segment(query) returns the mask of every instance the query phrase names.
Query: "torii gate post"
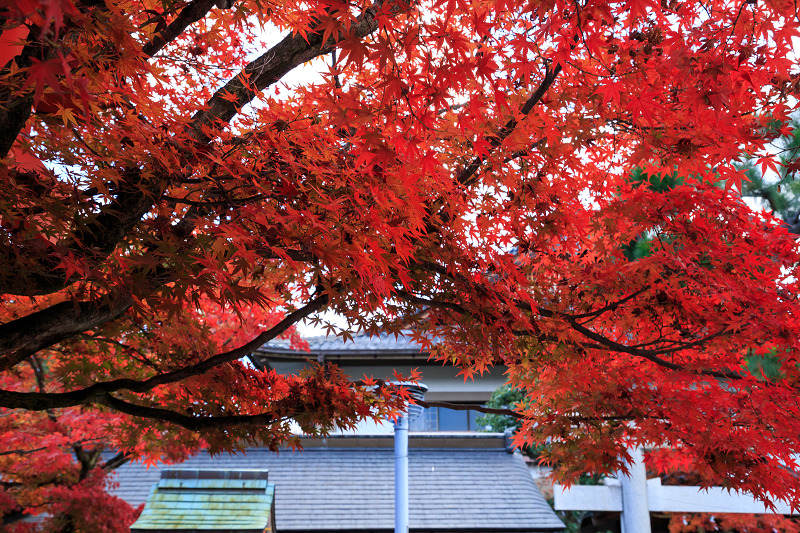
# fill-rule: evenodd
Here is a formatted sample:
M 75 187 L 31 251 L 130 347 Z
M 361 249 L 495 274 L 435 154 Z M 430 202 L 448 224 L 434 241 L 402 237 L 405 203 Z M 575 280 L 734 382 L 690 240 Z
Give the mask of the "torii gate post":
M 555 510 L 621 512 L 622 533 L 651 533 L 649 513 L 654 512 L 687 513 L 742 513 L 796 515 L 797 511 L 784 501 L 773 501 L 774 509 L 769 510 L 762 501 L 756 500 L 751 494 L 732 492 L 721 487 L 675 486 L 662 486 L 659 477 L 647 481 L 642 449 L 637 447 L 630 452 L 632 461 L 628 464 L 629 475 L 619 474 L 619 479 L 606 478 L 601 486 L 576 485 L 567 489 L 560 485 L 554 485 Z
M 643 450 L 640 446 L 631 450 L 631 461 L 627 464 L 628 470 L 628 476 L 621 472 L 617 475 L 621 485 L 622 501 L 622 512 L 620 518 L 622 526 L 622 533 L 651 533 L 650 514 L 648 501 L 646 469 L 644 462 Z

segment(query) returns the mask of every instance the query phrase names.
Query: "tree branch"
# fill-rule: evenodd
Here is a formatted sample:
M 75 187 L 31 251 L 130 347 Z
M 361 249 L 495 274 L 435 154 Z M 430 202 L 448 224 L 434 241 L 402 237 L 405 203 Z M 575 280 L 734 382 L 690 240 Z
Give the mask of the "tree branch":
M 28 449 L 18 449 L 14 450 L 0 451 L 0 456 L 17 455 L 27 455 L 35 453 L 41 451 L 45 450 L 50 449 L 49 445 L 36 448 Z M 88 438 L 86 439 L 82 439 L 74 443 L 63 445 L 66 447 L 80 446 L 81 444 L 101 441 L 105 438 Z
M 492 414 L 508 416 L 518 419 L 524 419 L 523 415 L 507 408 L 494 408 L 488 407 L 478 404 L 459 404 L 441 401 L 433 401 L 415 400 L 414 403 L 425 408 L 440 407 L 460 411 L 472 410 L 487 414 Z
M 195 114 L 190 124 L 190 133 L 198 144 L 207 143 L 210 139 L 203 131 L 204 127 L 229 122 L 242 107 L 248 103 L 262 90 L 279 80 L 295 67 L 332 50 L 345 36 L 340 35 L 322 44 L 322 33 L 316 32 L 307 34 L 307 41 L 299 34 L 287 37 L 251 63 L 239 74 L 213 95 L 206 105 L 206 109 Z M 104 260 L 115 248 L 121 238 L 131 230 L 161 197 L 169 181 L 167 172 L 153 172 L 157 176 L 163 174 L 162 179 L 156 179 L 146 185 L 135 180 L 143 173 L 132 171 L 122 183 L 126 186 L 111 203 L 103 207 L 97 216 L 80 222 L 76 226 L 82 228 L 80 234 L 74 235 L 77 245 L 70 243 L 69 247 L 77 256 L 90 256 L 94 263 Z M 74 281 L 51 273 L 60 260 L 56 254 L 49 258 L 52 264 L 40 273 L 27 273 L 23 278 L 13 277 L 6 286 L 0 287 L 0 292 L 27 296 L 51 293 L 64 288 Z M 205 15 L 213 5 L 212 0 L 196 0 L 184 9 L 175 21 L 165 30 L 164 37 L 175 37 L 189 24 Z M 376 10 L 382 4 L 382 0 L 373 7 L 364 10 L 349 31 L 355 37 L 362 37 L 377 29 Z M 226 98 L 230 93 L 238 97 L 232 102 Z M 158 47 L 154 38 L 152 49 Z
M 33 92 L 21 98 L 13 97 L 16 88 L 10 85 L 0 89 L 0 159 L 7 157 L 10 150 L 31 114 L 33 107 Z M 26 68 L 31 66 L 35 57 L 40 57 L 45 54 L 45 47 L 39 40 L 42 30 L 37 26 L 32 26 L 26 38 L 27 43 L 19 54 L 5 65 L 1 65 L 0 75 L 6 75 L 9 71 L 12 61 L 20 68 Z
M 80 444 L 76 444 L 72 447 L 76 458 L 81 466 L 79 476 L 79 480 L 84 480 L 95 467 L 102 453 L 102 447 L 97 447 L 90 451 L 85 451 Z
M 648 284 L 629 295 L 598 309 L 584 313 L 573 315 L 570 316 L 575 319 L 590 318 L 594 318 L 609 311 L 614 311 L 620 306 L 637 297 L 648 290 L 652 287 Z
M 706 376 L 724 379 L 737 380 L 742 379 L 741 375 L 733 371 L 721 370 L 695 369 L 669 362 L 658 356 L 700 346 L 726 333 L 725 329 L 691 342 L 683 343 L 674 348 L 654 349 L 644 349 L 628 346 L 617 342 L 597 333 L 577 322 L 576 317 L 585 315 L 572 315 L 560 313 L 542 308 L 534 308 L 525 302 L 519 302 L 515 304 L 528 312 L 536 312 L 544 317 L 564 320 L 576 331 L 598 344 L 597 348 L 608 349 L 646 359 L 670 370 L 691 372 Z M 396 294 L 401 298 L 416 304 L 448 309 L 463 314 L 470 314 L 468 310 L 456 303 L 442 301 L 418 297 L 403 290 L 396 290 Z M 622 299 L 617 303 L 622 303 L 640 294 L 644 289 Z M 612 304 L 592 313 L 606 312 L 616 306 Z M 542 340 L 542 335 L 533 335 Z
M 10 408 L 18 408 L 36 411 L 74 406 L 89 402 L 100 401 L 112 392 L 123 390 L 139 393 L 148 391 L 157 386 L 182 380 L 202 374 L 219 365 L 242 358 L 285 331 L 294 324 L 325 306 L 329 300 L 328 294 L 322 294 L 301 308 L 290 314 L 277 324 L 245 344 L 235 349 L 215 355 L 197 364 L 169 372 L 156 375 L 144 380 L 120 379 L 98 383 L 86 388 L 63 393 L 35 393 L 0 390 L 0 406 Z
M 425 408 L 439 407 L 459 411 L 465 411 L 469 410 L 489 414 L 493 414 L 507 416 L 520 420 L 527 418 L 522 414 L 507 408 L 495 408 L 489 407 L 479 404 L 459 404 L 441 401 L 434 401 L 414 400 L 415 404 Z M 592 417 L 576 416 L 567 416 L 568 419 L 576 423 L 595 422 L 601 421 L 605 422 L 631 420 L 637 419 L 632 415 L 610 415 L 608 416 L 596 416 Z
M 116 455 L 107 461 L 101 466 L 102 470 L 107 473 L 112 471 L 129 462 L 132 458 L 131 454 L 125 452 L 121 452 Z
M 183 8 L 178 16 L 165 28 L 154 35 L 150 41 L 143 46 L 142 51 L 147 57 L 151 57 L 159 51 L 167 44 L 172 41 L 185 31 L 187 27 L 203 18 L 215 5 L 218 0 L 193 0 L 187 6 Z
M 156 178 L 143 182 L 139 171 L 124 172 L 119 184 L 119 191 L 112 201 L 102 206 L 96 215 L 75 217 L 81 221 L 75 225 L 79 229 L 51 247 L 52 252 L 39 260 L 43 268 L 34 272 L 25 271 L 9 277 L 0 287 L 0 293 L 29 296 L 48 294 L 61 290 L 76 281 L 77 274 L 67 278 L 58 266 L 61 262 L 63 255 L 70 253 L 79 258 L 89 259 L 90 264 L 99 264 L 109 256 L 123 237 L 130 232 L 149 210 L 160 196 L 167 184 L 167 177 Z M 5 246 L 2 254 L 7 257 L 24 256 L 29 254 L 42 255 L 38 250 L 41 246 L 40 240 L 31 240 L 20 243 L 13 248 Z M 67 249 L 55 253 L 58 246 Z
M 83 331 L 118 318 L 123 313 L 132 305 L 133 300 L 129 298 L 107 298 L 100 301 L 61 302 L 45 309 L 25 316 L 4 324 L 0 325 L 0 353 L 7 354 L 0 358 L 0 372 L 11 368 L 31 355 L 42 349 Z
M 546 64 L 545 69 L 545 76 L 535 92 L 531 95 L 525 103 L 520 109 L 520 113 L 524 116 L 527 116 L 538 102 L 542 99 L 562 69 L 561 64 L 558 64 L 552 71 Z M 456 177 L 456 181 L 464 186 L 468 186 L 474 183 L 474 176 L 485 160 L 484 157 L 476 157 L 470 164 L 459 172 Z M 517 119 L 512 118 L 501 128 L 497 135 L 489 139 L 490 151 L 498 147 L 515 129 L 518 123 Z
M 331 52 L 344 38 L 344 34 L 331 37 L 323 44 L 322 39 L 322 30 L 309 32 L 305 36 L 299 33 L 288 36 L 259 57 L 247 65 L 244 70 L 215 93 L 207 104 L 207 108 L 195 114 L 192 119 L 192 126 L 196 139 L 203 144 L 211 139 L 202 131 L 206 127 L 228 122 L 238 113 L 241 108 L 252 101 L 258 93 L 279 80 L 287 73 L 296 67 L 317 57 Z M 362 12 L 347 32 L 354 37 L 361 38 L 373 32 L 378 28 L 377 11 L 384 1 L 380 0 Z
M 67 301 L 59 303 L 45 309 L 0 325 L 0 354 L 8 354 L 0 358 L 0 372 L 9 369 L 37 351 L 69 338 L 74 335 L 116 319 L 134 304 L 134 294 L 109 294 L 95 300 L 74 302 Z M 136 295 L 140 298 L 147 296 L 170 279 L 173 271 L 166 267 L 159 267 L 150 276 L 150 287 L 140 287 Z M 193 206 L 187 212 L 182 220 L 173 226 L 173 231 L 180 241 L 189 238 L 195 226 L 198 212 Z
M 263 426 L 272 424 L 280 420 L 269 414 L 218 416 L 192 416 L 165 409 L 138 405 L 124 401 L 108 394 L 98 399 L 100 402 L 117 411 L 136 417 L 170 422 L 190 430 L 195 431 L 236 426 Z
M 657 356 L 666 353 L 672 353 L 693 347 L 699 346 L 719 336 L 726 334 L 724 330 L 720 331 L 679 347 L 665 350 L 648 350 L 633 348 L 614 341 L 591 330 L 580 324 L 571 317 L 565 317 L 571 327 L 586 337 L 609 349 L 646 359 L 670 370 L 694 372 L 701 375 L 723 379 L 736 380 L 743 379 L 739 373 L 727 370 L 721 371 L 705 369 L 694 369 L 667 361 Z

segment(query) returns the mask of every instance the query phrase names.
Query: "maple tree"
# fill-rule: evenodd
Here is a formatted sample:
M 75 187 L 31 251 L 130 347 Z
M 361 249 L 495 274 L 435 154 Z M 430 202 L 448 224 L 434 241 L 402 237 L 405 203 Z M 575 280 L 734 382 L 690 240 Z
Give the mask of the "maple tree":
M 497 363 L 509 366 L 509 381 L 533 400 L 518 409 L 520 442 L 550 442 L 548 457 L 564 466 L 563 477 L 617 469 L 629 444 L 656 443 L 673 451 L 657 460 L 662 467 L 690 465 L 703 481 L 800 503 L 793 453 L 797 451 L 798 248 L 793 237 L 770 214 L 749 211 L 738 195 L 745 174 L 734 165 L 743 152 L 765 169 L 779 167 L 768 143 L 787 132 L 799 85 L 793 47 L 800 22 L 793 2 L 787 0 L 623 1 L 404 0 L 289 2 L 266 0 L 3 0 L 0 5 L 3 50 L 0 83 L 0 291 L 2 298 L 0 353 L 2 426 L 8 462 L 39 455 L 38 449 L 72 459 L 71 488 L 105 483 L 95 452 L 105 446 L 139 458 L 178 457 L 202 446 L 221 451 L 254 440 L 274 447 L 289 438 L 290 419 L 315 432 L 394 412 L 404 396 L 370 379 L 351 382 L 331 365 L 300 376 L 261 375 L 238 359 L 323 309 L 341 314 L 352 327 L 374 332 L 413 326 L 420 340 L 440 338 L 433 356 L 462 367 L 467 378 Z M 45 509 L 48 480 L 19 470 L 3 502 L 2 513 Z M 748 357 L 770 353 L 778 362 L 777 379 L 746 371 Z M 629 179 L 633 168 L 645 176 L 682 175 L 682 183 L 662 191 Z M 312 81 L 290 87 L 281 80 L 301 65 L 320 71 Z M 648 254 L 629 262 L 621 245 L 644 236 L 650 241 Z M 95 431 L 103 437 L 102 445 L 85 440 Z M 273 33 L 281 35 L 273 45 L 260 42 Z

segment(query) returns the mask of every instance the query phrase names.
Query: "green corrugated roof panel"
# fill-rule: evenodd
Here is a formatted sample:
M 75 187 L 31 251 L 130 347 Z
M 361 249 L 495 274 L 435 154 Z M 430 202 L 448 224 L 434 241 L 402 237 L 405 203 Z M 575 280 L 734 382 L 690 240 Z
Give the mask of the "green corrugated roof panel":
M 268 484 L 266 470 L 201 470 L 174 469 L 162 471 L 162 479 L 153 487 L 140 517 L 131 527 L 131 533 L 183 532 L 274 533 L 274 484 Z

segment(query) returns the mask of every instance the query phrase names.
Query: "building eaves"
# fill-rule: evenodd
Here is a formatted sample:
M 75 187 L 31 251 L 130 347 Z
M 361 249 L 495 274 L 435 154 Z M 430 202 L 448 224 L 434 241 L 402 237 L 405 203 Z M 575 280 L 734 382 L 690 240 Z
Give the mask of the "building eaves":
M 274 340 L 265 344 L 254 352 L 253 357 L 257 364 L 262 360 L 282 360 L 323 359 L 327 360 L 336 359 L 409 359 L 427 359 L 429 353 L 423 349 L 422 345 L 413 340 L 410 332 L 403 332 L 396 334 L 384 333 L 371 336 L 364 334 L 356 335 L 346 340 L 340 337 L 332 336 L 313 337 L 305 339 L 309 345 L 309 351 L 303 351 L 292 348 L 288 340 Z

